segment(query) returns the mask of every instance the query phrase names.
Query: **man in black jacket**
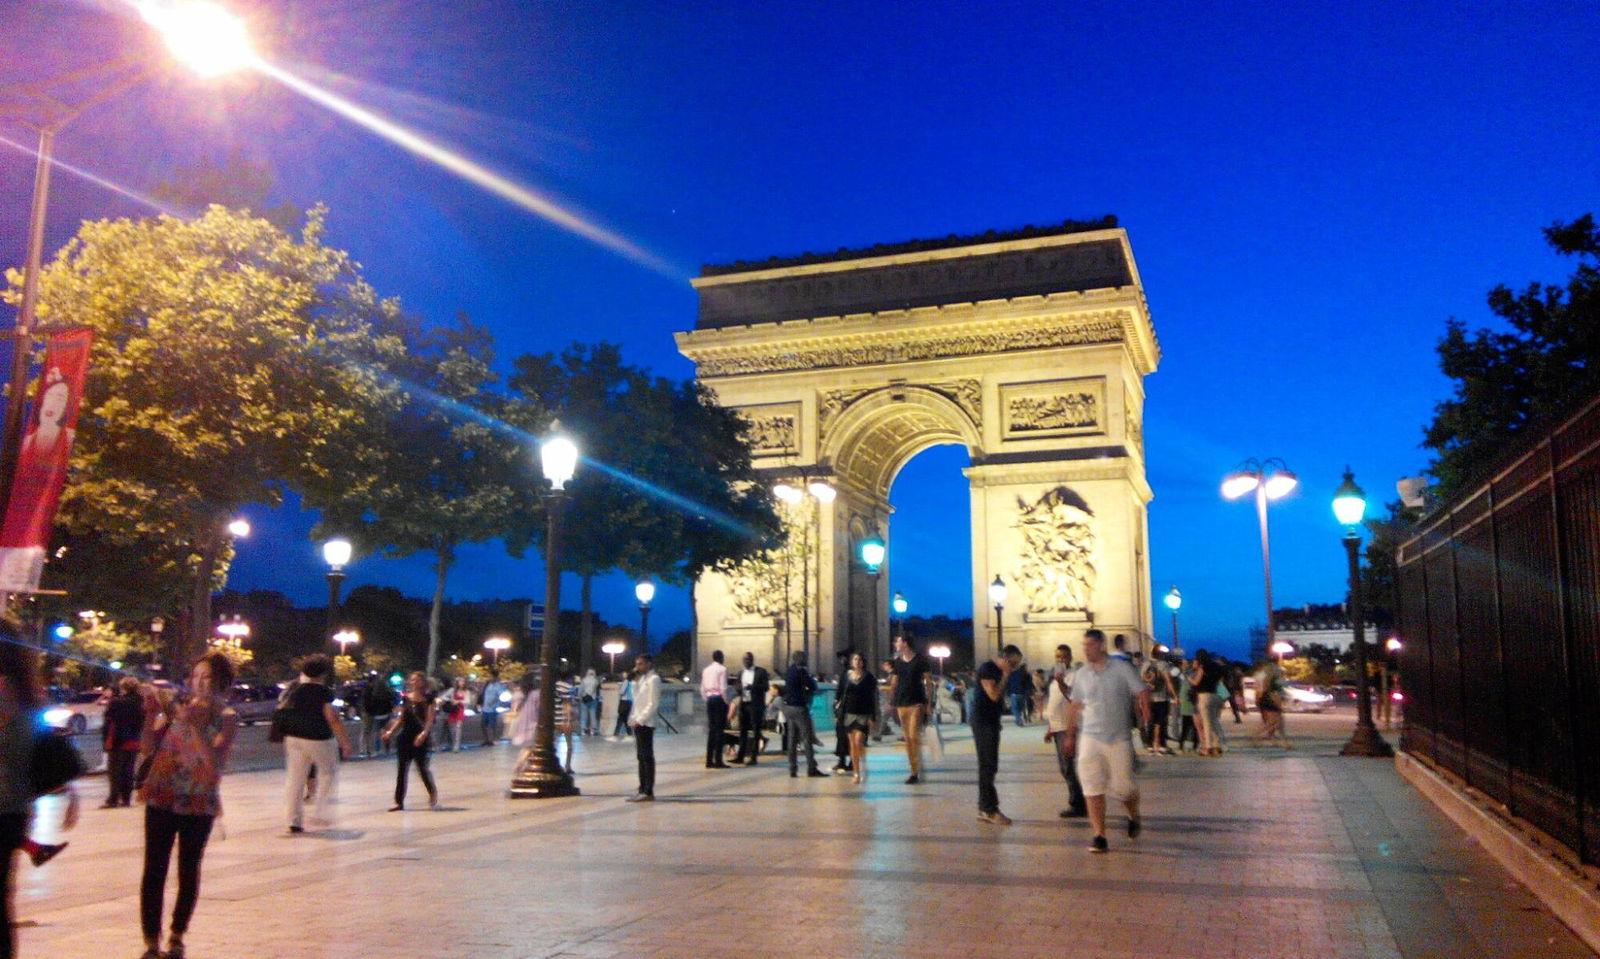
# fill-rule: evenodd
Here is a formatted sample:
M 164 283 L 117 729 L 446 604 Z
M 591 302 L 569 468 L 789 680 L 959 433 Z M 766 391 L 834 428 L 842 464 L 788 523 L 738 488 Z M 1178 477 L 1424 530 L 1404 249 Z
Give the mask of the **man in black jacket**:
M 788 755 L 791 778 L 798 777 L 798 749 L 804 744 L 809 777 L 827 777 L 818 767 L 815 760 L 815 732 L 810 709 L 817 685 L 806 664 L 805 653 L 797 650 L 792 653 L 783 691 L 783 711 L 789 740 Z
M 743 669 L 739 676 L 738 685 L 740 692 L 740 751 L 734 763 L 756 765 L 761 748 L 762 732 L 770 683 L 768 671 L 756 665 L 753 653 L 745 652 L 743 659 Z

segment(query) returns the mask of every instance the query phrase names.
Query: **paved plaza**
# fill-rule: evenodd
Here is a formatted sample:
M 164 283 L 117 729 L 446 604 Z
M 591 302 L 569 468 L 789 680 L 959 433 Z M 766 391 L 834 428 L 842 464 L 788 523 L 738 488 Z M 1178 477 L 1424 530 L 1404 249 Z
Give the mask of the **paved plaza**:
M 509 746 L 436 757 L 445 809 L 387 814 L 394 768 L 387 760 L 346 765 L 336 830 L 290 838 L 283 833 L 280 772 L 237 773 L 225 780 L 227 815 L 208 850 L 202 899 L 188 941 L 194 959 L 308 959 L 312 957 L 707 957 L 1105 957 L 1243 959 L 1460 956 L 1559 959 L 1592 954 L 1381 760 L 1341 760 L 1334 755 L 1348 715 L 1292 718 L 1306 740 L 1296 753 L 1241 748 L 1220 760 L 1155 757 L 1144 768 L 1146 829 L 1130 842 L 1114 817 L 1109 857 L 1088 854 L 1086 823 L 1058 819 L 1065 790 L 1038 728 L 1006 729 L 999 786 L 1009 829 L 975 822 L 975 761 L 965 729 L 949 727 L 950 753 L 920 787 L 906 786 L 904 755 L 887 742 L 871 751 L 869 784 L 791 778 L 776 755 L 754 769 L 704 770 L 701 737 L 662 735 L 657 804 L 623 804 L 634 785 L 631 743 L 585 742 L 577 758 L 582 798 L 515 802 L 504 797 L 516 752 Z M 137 903 L 142 812 L 99 809 L 103 779 L 84 783 L 86 812 L 67 852 L 42 869 L 22 868 L 17 897 L 23 957 L 114 959 L 138 955 Z

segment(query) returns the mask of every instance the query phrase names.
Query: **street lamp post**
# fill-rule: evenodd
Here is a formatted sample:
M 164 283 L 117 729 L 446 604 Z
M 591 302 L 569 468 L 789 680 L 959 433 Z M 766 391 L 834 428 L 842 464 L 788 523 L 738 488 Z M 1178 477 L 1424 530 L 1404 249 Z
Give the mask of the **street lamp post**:
M 1174 650 L 1179 649 L 1178 632 L 1178 612 L 1182 603 L 1182 597 L 1177 587 L 1173 585 L 1165 596 L 1163 601 L 1171 612 L 1171 639 L 1170 648 Z
M 1269 649 L 1276 639 L 1273 617 L 1271 572 L 1267 510 L 1267 502 L 1285 497 L 1297 487 L 1298 480 L 1281 459 L 1271 458 L 1261 461 L 1251 458 L 1224 479 L 1221 490 L 1224 497 L 1233 500 L 1254 491 L 1258 517 L 1263 564 L 1267 641 Z
M 804 529 L 801 547 L 802 563 L 802 649 L 809 661 L 811 625 L 811 566 L 810 557 L 813 525 L 821 523 L 818 504 L 830 504 L 837 498 L 837 490 L 823 479 L 813 477 L 809 470 L 802 470 L 800 475 L 801 487 L 781 481 L 773 486 L 773 494 L 781 501 L 790 506 L 795 506 L 810 497 L 809 512 L 803 519 Z M 790 613 L 787 604 L 787 569 L 790 544 L 785 542 L 786 577 L 785 582 L 786 598 L 784 612 L 786 631 Z
M 545 499 L 547 517 L 545 626 L 540 648 L 539 705 L 538 724 L 532 746 L 521 761 L 512 781 L 509 792 L 512 798 L 549 798 L 579 795 L 579 790 L 556 756 L 553 738 L 556 653 L 559 632 L 560 548 L 560 516 L 565 497 L 565 485 L 574 475 L 579 455 L 576 444 L 559 433 L 559 423 L 552 425 L 552 434 L 543 441 L 540 448 L 542 472 L 552 486 Z
M 486 649 L 490 650 L 492 658 L 491 667 L 497 669 L 498 663 L 498 656 L 501 652 L 510 648 L 512 644 L 511 639 L 504 637 L 489 637 L 483 644 Z
M 640 614 L 640 637 L 641 649 L 649 651 L 648 635 L 648 620 L 651 604 L 656 593 L 656 587 L 654 583 L 648 580 L 642 580 L 635 585 L 635 595 L 639 604 Z
M 1270 647 L 1270 652 L 1277 657 L 1278 664 L 1281 671 L 1283 659 L 1285 656 L 1295 651 L 1293 645 L 1284 641 L 1276 641 Z
M 1393 756 L 1393 750 L 1382 737 L 1373 722 L 1369 692 L 1370 686 L 1367 668 L 1359 562 L 1360 527 L 1366 508 L 1364 491 L 1355 484 L 1352 473 L 1347 467 L 1341 485 L 1336 492 L 1333 503 L 1336 520 L 1347 528 L 1342 541 L 1346 549 L 1350 592 L 1349 615 L 1352 623 L 1357 675 L 1357 723 L 1350 739 L 1341 750 L 1341 755 L 1379 757 Z
M 881 567 L 886 557 L 886 545 L 881 537 L 874 535 L 862 541 L 859 546 L 860 557 L 872 580 L 871 589 L 871 618 L 870 641 L 868 662 L 873 662 L 880 653 L 878 590 L 879 584 L 878 580 Z
M 1396 637 L 1391 636 L 1385 643 L 1386 656 L 1380 674 L 1379 714 L 1385 729 L 1392 728 L 1391 680 L 1396 655 L 1402 649 L 1403 643 Z
M 892 598 L 891 605 L 897 621 L 895 632 L 898 638 L 905 639 L 905 617 L 908 610 L 908 602 L 902 593 L 896 592 Z
M 342 583 L 345 578 L 344 567 L 350 562 L 353 551 L 352 543 L 342 538 L 334 538 L 324 543 L 322 549 L 324 559 L 329 567 L 327 578 L 329 586 L 329 600 L 327 610 L 327 632 L 331 636 L 336 632 L 339 613 Z
M 58 134 L 85 112 L 124 93 L 151 75 L 151 68 L 140 55 L 120 57 L 92 67 L 71 71 L 38 83 L 16 85 L 0 92 L 0 113 L 30 118 L 39 135 L 23 273 L 23 288 L 14 330 L 9 394 L 0 431 L 0 504 L 8 501 L 24 427 L 25 389 L 32 357 L 32 339 L 37 317 L 42 256 L 55 140 Z M 168 6 L 141 4 L 145 18 L 164 38 L 174 56 L 202 76 L 218 76 L 256 61 L 242 22 L 213 4 L 197 2 Z M 73 104 L 52 91 L 82 89 L 90 84 L 98 88 Z
M 1003 609 L 1008 590 L 1001 576 L 997 574 L 995 578 L 988 588 L 988 594 L 993 606 L 996 615 L 997 637 L 997 654 L 1003 651 L 1004 647 L 1003 634 Z
M 928 654 L 936 659 L 938 676 L 942 681 L 943 669 L 943 663 L 951 654 L 951 650 L 949 646 L 940 642 L 929 647 Z

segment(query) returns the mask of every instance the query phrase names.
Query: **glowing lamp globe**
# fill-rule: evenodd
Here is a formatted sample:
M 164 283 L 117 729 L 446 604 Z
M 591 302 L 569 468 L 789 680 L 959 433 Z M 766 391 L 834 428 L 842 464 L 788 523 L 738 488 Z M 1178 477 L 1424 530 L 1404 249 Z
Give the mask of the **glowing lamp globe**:
M 1182 602 L 1181 594 L 1176 586 L 1173 586 L 1164 597 L 1163 602 L 1169 609 L 1175 612 L 1180 609 Z
M 988 586 L 988 596 L 992 603 L 997 606 L 1002 606 L 1007 598 L 1008 590 L 1001 576 L 997 575 L 992 583 Z
M 602 652 L 612 656 L 620 655 L 626 651 L 627 647 L 623 642 L 613 640 L 602 645 L 601 650 Z
M 220 76 L 253 65 L 257 59 L 243 21 L 220 5 L 202 0 L 143 0 L 137 6 L 143 19 L 161 34 L 172 56 L 198 75 L 208 78 Z
M 1275 500 L 1287 495 L 1297 487 L 1299 481 L 1293 472 L 1286 470 L 1277 470 L 1266 479 L 1264 492 L 1268 499 Z
M 884 541 L 877 537 L 871 537 L 861 542 L 859 548 L 862 561 L 869 569 L 875 572 L 883 564 L 886 554 L 886 547 Z
M 641 606 L 647 606 L 652 602 L 656 592 L 656 587 L 654 583 L 648 580 L 643 580 L 636 584 L 635 589 L 636 598 Z
M 510 639 L 503 637 L 492 637 L 483 642 L 485 648 L 497 653 L 509 649 L 512 644 Z
M 822 503 L 829 504 L 835 500 L 837 495 L 836 489 L 828 483 L 821 481 L 813 481 L 808 485 L 808 489 L 812 496 Z
M 898 592 L 894 594 L 892 601 L 892 608 L 896 615 L 904 616 L 908 609 L 908 604 L 903 594 Z
M 793 505 L 801 500 L 804 494 L 799 488 L 786 483 L 777 483 L 773 488 L 773 494 L 779 500 L 785 503 Z
M 335 570 L 341 569 L 352 559 L 353 547 L 348 539 L 336 538 L 327 541 L 323 544 L 322 551 L 325 562 Z
M 248 537 L 252 530 L 251 524 L 246 520 L 242 518 L 238 518 L 229 522 L 227 529 L 228 533 L 235 538 L 241 538 Z
M 544 476 L 556 490 L 564 490 L 565 483 L 571 480 L 575 473 L 579 452 L 575 443 L 563 435 L 555 434 L 541 442 L 540 451 L 541 465 Z
M 1347 467 L 1341 485 L 1336 492 L 1332 505 L 1337 521 L 1342 524 L 1353 529 L 1361 523 L 1366 509 L 1366 501 L 1364 491 L 1354 483 L 1352 472 Z
M 1226 477 L 1221 486 L 1221 492 L 1224 497 L 1230 500 L 1237 499 L 1255 490 L 1261 481 L 1258 473 L 1251 471 L 1240 471 Z

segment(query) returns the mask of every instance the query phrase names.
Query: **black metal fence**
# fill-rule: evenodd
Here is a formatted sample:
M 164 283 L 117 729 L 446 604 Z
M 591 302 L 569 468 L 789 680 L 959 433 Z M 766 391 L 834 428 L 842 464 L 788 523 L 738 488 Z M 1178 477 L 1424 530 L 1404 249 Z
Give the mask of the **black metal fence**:
M 1574 851 L 1585 863 L 1600 864 L 1600 401 L 1600 396 L 1532 443 L 1493 476 L 1430 515 L 1418 533 L 1398 551 L 1403 685 L 1406 696 L 1403 748 L 1455 774 Z

